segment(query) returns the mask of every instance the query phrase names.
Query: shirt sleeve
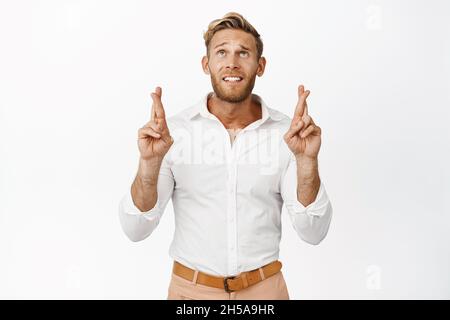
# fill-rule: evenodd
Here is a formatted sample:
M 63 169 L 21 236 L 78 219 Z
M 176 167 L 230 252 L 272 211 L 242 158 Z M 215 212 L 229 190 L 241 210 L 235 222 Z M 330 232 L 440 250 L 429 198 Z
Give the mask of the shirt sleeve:
M 157 189 L 157 201 L 154 207 L 148 211 L 142 212 L 135 206 L 131 194 L 131 188 L 127 191 L 121 200 L 119 206 L 119 218 L 122 229 L 129 239 L 135 242 L 143 240 L 149 236 L 157 226 L 163 214 L 169 200 L 172 196 L 174 187 L 174 178 L 165 156 L 162 162 L 158 178 Z
M 300 238 L 306 242 L 315 245 L 319 244 L 326 236 L 330 225 L 332 214 L 332 206 L 325 189 L 324 185 L 321 181 L 319 190 L 315 200 L 306 207 L 297 199 L 297 172 L 296 159 L 291 157 L 286 171 L 281 180 L 281 195 L 289 215 L 294 228 Z

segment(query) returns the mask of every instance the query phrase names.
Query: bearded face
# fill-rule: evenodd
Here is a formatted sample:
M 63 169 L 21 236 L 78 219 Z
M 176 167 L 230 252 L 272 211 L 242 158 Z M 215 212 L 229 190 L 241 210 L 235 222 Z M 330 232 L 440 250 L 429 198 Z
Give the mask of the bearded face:
M 215 33 L 210 43 L 208 57 L 203 57 L 202 63 L 206 74 L 210 75 L 212 87 L 217 97 L 222 100 L 231 103 L 240 103 L 250 96 L 254 87 L 257 75 L 262 76 L 266 62 L 264 58 L 257 59 L 256 41 L 252 35 L 241 30 L 231 29 L 224 29 Z

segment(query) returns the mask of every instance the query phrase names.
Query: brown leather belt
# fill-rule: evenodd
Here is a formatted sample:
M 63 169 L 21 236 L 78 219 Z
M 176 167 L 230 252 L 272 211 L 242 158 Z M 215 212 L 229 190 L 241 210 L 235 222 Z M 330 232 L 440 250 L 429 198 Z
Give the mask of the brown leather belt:
M 220 277 L 214 276 L 198 271 L 189 268 L 174 260 L 173 271 L 174 274 L 194 283 L 217 288 L 223 289 L 227 292 L 239 291 L 255 284 L 277 273 L 281 270 L 282 264 L 280 261 L 274 261 L 260 268 L 251 271 L 243 272 L 236 276 L 232 277 Z

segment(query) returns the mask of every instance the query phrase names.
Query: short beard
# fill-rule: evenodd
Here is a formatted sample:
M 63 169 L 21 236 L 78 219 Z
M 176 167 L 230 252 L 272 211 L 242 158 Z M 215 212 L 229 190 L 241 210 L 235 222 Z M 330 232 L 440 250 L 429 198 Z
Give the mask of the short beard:
M 251 94 L 255 84 L 256 74 L 255 74 L 244 88 L 241 94 L 229 95 L 230 94 L 227 95 L 225 91 L 222 90 L 221 83 L 222 79 L 218 79 L 211 75 L 211 81 L 214 92 L 217 97 L 221 100 L 230 103 L 234 103 L 236 104 L 241 102 L 245 100 Z

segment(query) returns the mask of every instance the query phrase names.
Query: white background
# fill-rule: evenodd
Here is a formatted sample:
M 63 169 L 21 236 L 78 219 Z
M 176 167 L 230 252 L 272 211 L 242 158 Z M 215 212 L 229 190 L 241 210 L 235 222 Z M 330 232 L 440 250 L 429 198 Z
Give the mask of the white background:
M 309 112 L 323 131 L 323 145 L 319 156 L 321 177 L 333 204 L 334 216 L 328 236 L 319 246 L 308 245 L 297 237 L 285 211 L 280 258 L 292 299 L 347 299 L 450 298 L 450 131 L 447 126 L 450 119 L 450 4 L 446 1 L 178 1 L 0 1 L 0 175 L 0 298 L 166 299 L 172 261 L 167 252 L 173 233 L 173 210 L 170 202 L 159 226 L 149 238 L 139 243 L 130 242 L 119 227 L 118 203 L 134 178 L 138 162 L 137 131 L 150 117 L 150 92 L 158 85 L 162 86 L 165 109 L 169 116 L 197 102 L 211 87 L 209 79 L 201 70 L 200 60 L 205 51 L 202 35 L 210 21 L 232 10 L 242 13 L 261 33 L 265 46 L 264 55 L 268 61 L 265 75 L 257 80 L 254 92 L 260 94 L 269 106 L 292 116 L 297 99 L 296 88 L 302 82 L 310 91 Z

